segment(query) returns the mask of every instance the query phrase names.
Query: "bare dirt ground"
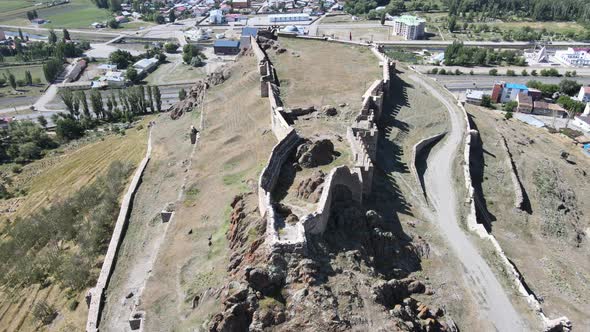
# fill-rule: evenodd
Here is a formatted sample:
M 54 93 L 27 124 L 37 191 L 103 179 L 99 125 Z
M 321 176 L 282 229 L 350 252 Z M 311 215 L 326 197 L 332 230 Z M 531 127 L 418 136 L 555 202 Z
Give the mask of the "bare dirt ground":
M 152 130 L 152 157 L 144 173 L 140 187 L 135 197 L 127 231 L 119 252 L 115 269 L 109 284 L 100 327 L 110 331 L 125 331 L 130 330 L 128 320 L 132 312 L 134 302 L 141 297 L 141 291 L 151 271 L 160 246 L 166 233 L 168 224 L 161 221 L 160 213 L 168 204 L 176 201 L 188 163 L 187 159 L 193 147 L 188 136 L 190 125 L 198 126 L 196 112 L 188 115 L 181 121 L 172 121 L 167 114 L 161 114 L 156 120 L 156 125 Z M 129 294 L 133 295 L 127 298 Z
M 449 111 L 451 127 L 448 135 L 429 158 L 428 163 L 437 166 L 428 168 L 425 175 L 426 190 L 434 209 L 434 214 L 443 234 L 460 261 L 464 271 L 464 277 L 469 291 L 477 300 L 480 319 L 480 328 L 487 330 L 514 331 L 524 331 L 529 329 L 528 325 L 512 303 L 507 293 L 498 279 L 475 245 L 470 240 L 465 230 L 461 229 L 458 208 L 458 197 L 454 190 L 449 190 L 453 185 L 452 176 L 461 176 L 453 171 L 452 161 L 455 156 L 461 157 L 460 148 L 463 141 L 465 124 L 460 111 L 449 95 L 443 95 L 429 83 L 418 76 L 414 76 L 416 81 L 430 89 L 434 96 L 442 102 Z
M 228 260 L 225 234 L 229 223 L 229 205 L 236 194 L 255 189 L 258 175 L 266 161 L 272 147 L 276 142 L 269 128 L 270 124 L 268 100 L 261 98 L 255 57 L 247 56 L 240 59 L 232 69 L 232 77 L 223 84 L 208 90 L 204 110 L 204 126 L 199 145 L 193 158 L 192 170 L 188 173 L 187 194 L 178 206 L 162 244 L 155 264 L 144 291 L 140 308 L 146 311 L 145 331 L 161 331 L 184 330 L 200 326 L 221 304 L 213 298 L 203 298 L 197 308 L 193 310 L 191 304 L 194 296 L 210 288 L 218 287 L 224 280 Z M 188 125 L 189 113 L 173 123 L 183 129 Z M 174 145 L 168 145 L 168 149 L 174 149 Z
M 590 282 L 590 267 L 588 237 L 582 233 L 588 234 L 590 207 L 583 202 L 589 197 L 588 157 L 583 154 L 580 149 L 571 144 L 571 140 L 560 135 L 550 134 L 544 129 L 537 129 L 515 120 L 505 121 L 500 113 L 469 105 L 467 109 L 481 136 L 483 160 L 481 174 L 484 209 L 479 211 L 482 219 L 487 220 L 489 226 L 508 256 L 522 273 L 527 284 L 537 296 L 549 318 L 555 318 L 564 315 L 571 319 L 575 330 L 581 331 L 590 326 Z M 513 157 L 521 182 L 530 202 L 530 213 L 514 209 L 514 194 L 506 159 L 507 155 L 500 142 L 501 134 L 505 137 Z M 561 150 L 571 154 L 570 163 L 560 157 Z
M 430 245 L 430 254 L 421 260 L 421 269 L 414 272 L 415 277 L 424 277 L 427 281 L 427 288 L 435 290 L 431 297 L 424 295 L 418 300 L 430 302 L 434 306 L 442 306 L 455 321 L 460 329 L 466 331 L 476 330 L 480 325 L 477 309 L 477 300 L 467 290 L 467 285 L 464 279 L 461 264 L 441 233 L 435 218 L 429 214 L 419 186 L 410 170 L 413 146 L 421 140 L 449 129 L 448 112 L 438 100 L 432 97 L 430 91 L 410 78 L 411 74 L 409 70 L 398 65 L 397 77 L 392 80 L 393 90 L 396 94 L 393 101 L 392 110 L 384 113 L 381 120 L 381 135 L 378 148 L 374 185 L 375 194 L 370 204 L 377 210 L 388 211 L 384 218 L 397 225 L 400 235 L 417 239 L 424 239 Z

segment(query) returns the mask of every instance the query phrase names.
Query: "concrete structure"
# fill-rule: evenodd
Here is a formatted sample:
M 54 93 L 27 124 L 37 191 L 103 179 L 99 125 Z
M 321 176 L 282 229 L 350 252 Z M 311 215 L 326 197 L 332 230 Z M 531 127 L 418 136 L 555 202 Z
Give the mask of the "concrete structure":
M 424 19 L 409 15 L 401 15 L 403 16 L 393 17 L 393 35 L 403 36 L 405 40 L 414 40 L 422 38 L 424 35 L 425 23 Z
M 234 9 L 238 9 L 249 8 L 250 6 L 250 0 L 233 0 L 231 4 Z
M 505 103 L 511 101 L 515 101 L 519 93 L 523 93 L 528 95 L 528 87 L 522 84 L 507 83 L 501 82 L 495 84 L 493 89 L 491 98 L 493 102 L 498 103 Z
M 104 298 L 104 291 L 108 283 L 114 267 L 114 263 L 119 246 L 123 238 L 124 229 L 127 227 L 129 212 L 129 208 L 131 204 L 143 173 L 151 157 L 152 146 L 151 143 L 151 130 L 148 139 L 148 144 L 146 154 L 144 158 L 137 168 L 130 184 L 127 192 L 123 198 L 121 207 L 103 263 L 97 282 L 96 286 L 88 291 L 86 297 L 87 303 L 89 307 L 88 312 L 88 316 L 86 326 L 86 332 L 98 332 L 101 310 Z
M 560 50 L 556 51 L 555 58 L 561 62 L 565 64 L 570 66 L 577 67 L 590 66 L 590 48 L 574 48 L 570 47 L 566 50 Z
M 108 71 L 96 81 L 92 82 L 92 88 L 104 88 L 102 87 L 120 88 L 124 87 L 126 83 L 125 73 L 121 71 Z
M 133 69 L 134 67 L 137 71 L 138 75 L 144 75 L 150 72 L 156 68 L 158 66 L 159 60 L 155 58 L 149 58 L 147 59 L 143 59 L 133 64 Z
M 258 28 L 252 27 L 244 27 L 241 32 L 240 43 L 240 48 L 245 49 L 250 48 L 251 42 L 251 38 L 249 37 L 256 37 L 258 34 Z
M 549 116 L 566 117 L 568 113 L 564 108 L 559 105 L 554 103 L 550 103 L 543 101 L 535 101 L 532 113 L 536 115 L 544 115 Z
M 240 43 L 239 41 L 227 40 L 215 40 L 213 47 L 214 47 L 214 53 L 218 55 L 235 55 L 239 53 L 240 51 Z
M 533 110 L 533 102 L 532 97 L 531 97 L 527 94 L 523 93 L 519 93 L 517 96 L 516 101 L 518 102 L 517 109 L 518 112 L 527 113 L 531 113 Z
M 222 24 L 226 23 L 225 20 L 225 18 L 223 12 L 220 10 L 212 10 L 209 12 L 209 16 L 208 20 L 210 24 Z
M 65 74 L 63 83 L 69 83 L 77 80 L 84 69 L 86 68 L 87 64 L 85 60 L 80 59 L 70 64 L 66 69 L 66 74 Z
M 468 103 L 477 105 L 481 105 L 482 100 L 485 93 L 484 91 L 467 89 L 465 95 L 465 101 Z
M 590 133 L 590 103 L 587 103 L 584 111 L 582 115 L 578 116 L 575 116 L 573 123 L 587 133 Z
M 577 96 L 577 100 L 585 103 L 590 102 L 590 86 L 582 86 Z
M 270 23 L 295 22 L 300 21 L 310 21 L 311 19 L 312 18 L 308 15 L 310 14 L 302 13 L 290 13 L 288 14 L 276 14 L 270 15 L 269 14 L 268 19 Z

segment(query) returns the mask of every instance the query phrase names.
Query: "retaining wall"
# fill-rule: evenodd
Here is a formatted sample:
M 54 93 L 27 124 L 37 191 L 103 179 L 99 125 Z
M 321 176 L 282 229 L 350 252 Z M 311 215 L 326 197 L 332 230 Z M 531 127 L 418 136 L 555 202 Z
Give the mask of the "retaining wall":
M 103 263 L 96 286 L 88 291 L 87 295 L 87 299 L 89 307 L 86 328 L 86 332 L 94 332 L 98 331 L 98 325 L 100 321 L 100 316 L 103 302 L 104 294 L 114 266 L 113 264 L 120 244 L 123 239 L 123 232 L 127 225 L 129 214 L 129 209 L 143 173 L 151 157 L 151 152 L 152 148 L 151 141 L 151 129 L 150 131 L 146 154 L 144 158 L 139 165 L 129 186 L 128 190 L 123 199 L 121 207 Z
M 427 200 L 427 195 L 426 195 L 423 177 L 418 173 L 418 157 L 422 152 L 424 148 L 432 143 L 441 139 L 445 136 L 447 132 L 445 132 L 423 139 L 413 146 L 412 153 L 412 162 L 410 167 L 413 174 L 416 180 L 416 183 L 420 184 L 421 190 L 423 195 Z
M 341 166 L 331 170 L 325 182 L 323 190 L 315 212 L 306 216 L 302 221 L 306 233 L 315 234 L 321 234 L 325 231 L 330 214 L 330 210 L 336 185 L 342 185 L 347 187 L 352 193 L 352 199 L 358 202 L 359 204 L 362 203 L 362 174 L 353 171 L 346 166 Z
M 545 331 L 554 326 L 571 326 L 571 323 L 566 316 L 551 320 L 545 315 L 540 304 L 534 295 L 528 291 L 524 284 L 524 277 L 518 271 L 508 258 L 495 237 L 487 232 L 483 225 L 477 223 L 475 211 L 474 190 L 472 184 L 469 164 L 470 156 L 470 147 L 472 138 L 479 133 L 471 128 L 466 110 L 462 104 L 458 101 L 458 107 L 462 110 L 466 127 L 467 134 L 465 139 L 464 150 L 464 170 L 465 184 L 467 188 L 468 194 L 466 201 L 469 205 L 469 211 L 467 217 L 467 225 L 469 230 L 474 232 L 481 238 L 490 240 L 496 252 L 504 265 L 505 269 L 521 296 L 525 298 L 530 307 L 534 310 L 541 319 L 545 327 Z
M 510 171 L 511 180 L 513 185 L 514 191 L 514 206 L 518 209 L 522 209 L 524 205 L 524 198 L 521 181 L 518 177 L 516 167 L 513 160 L 512 155 L 508 147 L 505 137 L 501 134 L 502 141 L 502 145 L 507 155 L 507 166 Z

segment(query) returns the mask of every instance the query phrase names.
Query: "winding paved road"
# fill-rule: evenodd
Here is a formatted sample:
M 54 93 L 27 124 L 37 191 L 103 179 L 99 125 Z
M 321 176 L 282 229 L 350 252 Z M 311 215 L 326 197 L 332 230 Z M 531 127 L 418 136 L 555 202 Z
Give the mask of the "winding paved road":
M 457 211 L 458 202 L 454 188 L 453 162 L 458 156 L 458 149 L 462 142 L 464 131 L 460 112 L 456 106 L 443 96 L 429 83 L 414 74 L 411 79 L 427 88 L 448 109 L 451 122 L 451 128 L 450 133 L 433 152 L 428 159 L 428 164 L 436 166 L 428 168 L 425 174 L 426 192 L 434 208 L 434 215 L 443 235 L 461 263 L 464 271 L 465 281 L 478 304 L 481 321 L 493 326 L 497 331 L 527 331 L 527 326 L 515 309 L 495 275 L 474 245 L 460 226 Z

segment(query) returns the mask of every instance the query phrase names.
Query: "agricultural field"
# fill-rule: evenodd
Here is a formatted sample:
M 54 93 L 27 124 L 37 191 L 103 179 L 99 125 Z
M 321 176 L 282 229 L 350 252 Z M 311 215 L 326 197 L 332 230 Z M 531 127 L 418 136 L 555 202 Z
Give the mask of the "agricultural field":
M 13 165 L 0 165 L 0 172 L 4 180 L 9 179 L 11 190 L 19 189 L 21 194 L 8 200 L 1 201 L 1 228 L 2 232 L 8 226 L 7 221 L 27 217 L 34 213 L 38 213 L 42 208 L 58 205 L 64 200 L 78 192 L 82 188 L 86 188 L 96 183 L 98 178 L 104 176 L 112 164 L 117 161 L 135 168 L 145 153 L 147 137 L 147 122 L 153 118 L 145 118 L 134 128 L 128 129 L 125 135 L 117 134 L 92 134 L 85 138 L 62 146 L 52 151 L 44 158 L 24 166 L 15 174 Z M 83 291 L 77 292 L 52 282 L 46 285 L 35 285 L 22 289 L 18 288 L 9 291 L 4 288 L 0 293 L 0 326 L 10 331 L 22 330 L 27 331 L 39 329 L 39 324 L 32 312 L 37 304 L 46 302 L 57 310 L 58 315 L 51 328 L 57 331 L 68 331 L 81 330 L 85 323 L 87 312 Z M 70 241 L 67 246 L 61 247 L 65 254 L 77 250 L 77 245 Z
M 19 9 L 30 7 L 39 1 L 31 0 L 2 0 L 0 3 L 0 12 L 7 12 Z
M 13 74 L 17 81 L 24 80 L 26 70 L 30 70 L 34 83 L 36 79 L 40 79 L 41 83 L 28 86 L 17 87 L 16 92 L 11 88 L 8 82 L 2 87 L 0 87 L 0 109 L 31 104 L 35 101 L 37 97 L 41 95 L 47 83 L 44 76 L 42 66 L 40 65 L 34 65 L 30 66 L 0 67 L 0 77 L 7 76 L 9 72 Z
M 44 28 L 88 28 L 91 23 L 105 21 L 112 17 L 107 10 L 98 8 L 89 0 L 71 0 L 69 4 L 60 5 L 48 8 L 35 7 L 39 17 L 51 21 L 51 23 L 41 26 Z M 26 19 L 26 10 L 22 10 L 17 16 L 15 13 L 4 14 L 0 14 L 0 24 L 30 26 L 30 22 Z

